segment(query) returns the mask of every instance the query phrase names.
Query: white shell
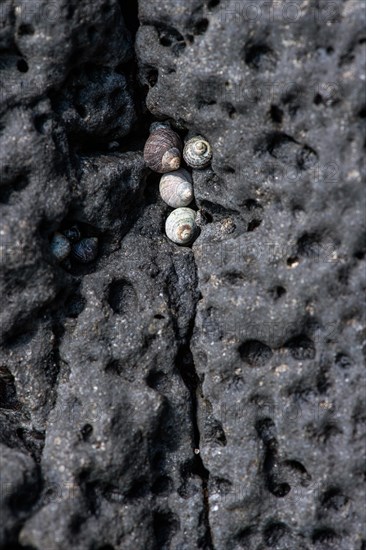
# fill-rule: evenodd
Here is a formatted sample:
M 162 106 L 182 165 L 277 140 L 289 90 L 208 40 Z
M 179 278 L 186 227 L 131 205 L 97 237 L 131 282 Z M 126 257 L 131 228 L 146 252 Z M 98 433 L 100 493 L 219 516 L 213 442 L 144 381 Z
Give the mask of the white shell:
M 175 208 L 187 206 L 193 199 L 193 193 L 192 178 L 188 171 L 184 169 L 180 169 L 175 171 L 166 173 L 161 177 L 159 187 L 160 194 L 163 200 L 171 207 Z
M 212 150 L 210 145 L 208 141 L 201 136 L 195 136 L 186 142 L 183 153 L 183 157 L 188 166 L 199 169 L 207 166 L 210 162 L 212 158 Z
M 190 208 L 183 207 L 173 210 L 166 220 L 165 228 L 167 237 L 174 242 L 181 245 L 188 244 L 193 238 L 197 227 L 195 222 L 196 212 Z

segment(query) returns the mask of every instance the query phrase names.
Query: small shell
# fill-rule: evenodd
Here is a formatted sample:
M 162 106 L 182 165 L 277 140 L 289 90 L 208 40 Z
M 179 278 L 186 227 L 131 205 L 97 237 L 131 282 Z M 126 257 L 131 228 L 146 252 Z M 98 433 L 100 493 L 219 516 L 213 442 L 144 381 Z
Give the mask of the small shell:
M 75 225 L 71 227 L 64 230 L 63 231 L 63 235 L 69 239 L 69 241 L 73 243 L 78 241 L 81 237 L 80 231 L 78 227 Z
M 186 142 L 183 153 L 183 157 L 188 166 L 199 169 L 207 166 L 210 162 L 212 158 L 212 150 L 210 144 L 201 136 L 195 136 Z
M 192 178 L 188 171 L 184 169 L 180 169 L 176 171 L 166 173 L 161 177 L 159 187 L 160 194 L 163 200 L 171 207 L 175 208 L 187 206 L 193 199 L 193 193 Z
M 171 126 L 170 126 L 169 122 L 162 122 L 156 121 L 151 124 L 149 129 L 150 133 L 152 133 L 161 128 L 167 129 L 171 130 Z
M 98 239 L 94 237 L 89 238 L 84 238 L 79 241 L 72 246 L 72 254 L 79 262 L 84 263 L 89 263 L 96 259 L 98 251 Z
M 148 167 L 154 171 L 160 173 L 164 173 L 179 169 L 181 160 L 182 143 L 178 135 L 172 130 L 166 127 L 160 126 L 153 130 L 146 142 L 144 149 L 144 159 Z
M 181 245 L 188 244 L 194 237 L 197 227 L 195 222 L 196 212 L 192 209 L 183 207 L 173 210 L 166 220 L 165 228 L 167 237 L 174 242 Z
M 71 251 L 71 245 L 69 241 L 63 234 L 59 233 L 55 233 L 52 239 L 51 244 L 51 252 L 59 262 L 65 260 Z

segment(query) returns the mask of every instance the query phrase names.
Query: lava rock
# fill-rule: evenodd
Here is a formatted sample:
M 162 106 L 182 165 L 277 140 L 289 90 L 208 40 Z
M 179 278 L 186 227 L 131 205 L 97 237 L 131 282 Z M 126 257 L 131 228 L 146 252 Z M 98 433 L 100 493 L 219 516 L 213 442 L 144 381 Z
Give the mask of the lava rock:
M 364 177 L 365 115 L 363 64 L 365 50 L 363 2 L 246 2 L 211 0 L 148 0 L 128 4 L 111 0 L 51 2 L 30 0 L 2 3 L 0 123 L 1 202 L 0 249 L 1 283 L 0 415 L 1 475 L 1 510 L 0 545 L 4 548 L 100 550 L 113 549 L 161 550 L 262 548 L 295 549 L 363 549 L 366 541 L 362 485 L 365 412 L 361 373 L 365 353 L 360 294 L 364 284 L 365 240 L 361 184 Z M 184 141 L 198 133 L 213 146 L 212 165 L 192 172 L 200 233 L 190 247 L 178 247 L 166 238 L 163 224 L 171 211 L 158 195 L 159 177 L 146 169 L 142 153 L 152 119 L 167 120 Z M 50 252 L 51 236 L 77 225 L 82 238 L 98 239 L 98 260 L 82 265 L 71 256 L 58 264 Z

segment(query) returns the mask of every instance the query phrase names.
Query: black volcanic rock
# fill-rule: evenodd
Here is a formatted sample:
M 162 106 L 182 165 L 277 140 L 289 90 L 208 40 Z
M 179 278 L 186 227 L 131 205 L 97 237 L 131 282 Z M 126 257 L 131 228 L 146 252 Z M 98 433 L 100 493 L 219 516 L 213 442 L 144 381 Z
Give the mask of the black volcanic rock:
M 362 185 L 365 179 L 365 6 L 363 0 L 249 2 L 230 0 L 143 0 L 129 3 L 110 0 L 52 2 L 29 0 L 16 3 L 5 0 L 0 7 L 0 205 L 1 321 L 0 380 L 0 548 L 38 550 L 191 550 L 195 549 L 362 550 L 366 547 L 364 493 L 365 383 L 364 378 L 365 334 L 361 295 L 365 287 L 365 203 Z M 213 149 L 213 162 L 205 170 L 193 170 L 195 209 L 199 210 L 200 231 L 191 247 L 179 247 L 167 240 L 163 223 L 171 210 L 158 195 L 159 176 L 147 170 L 141 155 L 151 121 L 168 120 L 184 141 L 198 132 L 208 139 Z M 76 225 L 81 238 L 98 238 L 98 257 L 85 265 L 72 256 L 58 264 L 49 247 L 55 231 L 67 232 Z

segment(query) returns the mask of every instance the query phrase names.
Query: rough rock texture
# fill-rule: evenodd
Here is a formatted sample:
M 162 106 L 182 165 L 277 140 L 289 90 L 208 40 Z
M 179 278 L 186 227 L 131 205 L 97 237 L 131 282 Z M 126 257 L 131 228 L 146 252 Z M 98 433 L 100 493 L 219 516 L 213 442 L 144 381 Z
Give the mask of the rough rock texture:
M 364 493 L 365 382 L 362 378 L 365 344 L 361 297 L 365 286 L 365 205 L 364 201 L 366 17 L 364 0 L 259 0 L 141 0 L 139 4 L 114 0 L 4 0 L 0 5 L 0 260 L 1 264 L 0 439 L 0 548 L 38 550 L 194 550 L 265 550 L 366 550 Z M 215 153 L 210 168 L 193 172 L 196 208 L 200 210 L 201 232 L 191 247 L 178 247 L 166 239 L 163 225 L 170 210 L 158 196 L 158 177 L 145 168 L 141 154 L 151 121 L 168 119 L 183 139 L 199 131 L 209 140 Z M 49 249 L 52 235 L 77 224 L 85 237 L 99 237 L 98 260 L 84 265 L 71 257 L 58 264 Z

